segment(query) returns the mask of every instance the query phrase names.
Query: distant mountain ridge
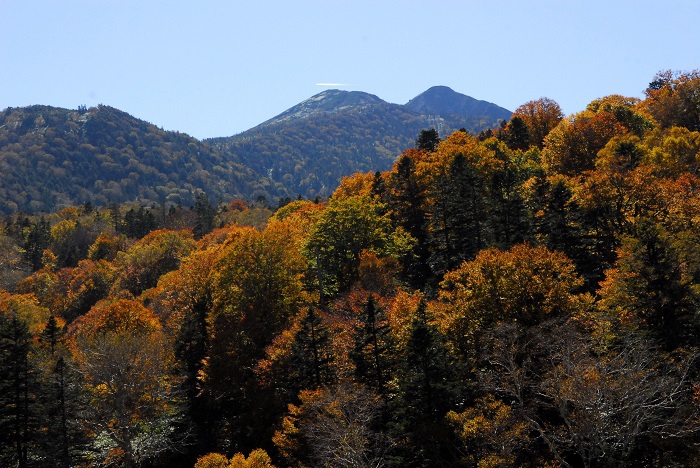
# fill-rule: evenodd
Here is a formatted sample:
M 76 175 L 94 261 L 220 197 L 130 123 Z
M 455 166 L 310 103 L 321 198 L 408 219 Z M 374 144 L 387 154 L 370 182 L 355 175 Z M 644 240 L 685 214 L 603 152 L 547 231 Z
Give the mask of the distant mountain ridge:
M 198 191 L 205 191 L 214 199 L 227 199 L 250 196 L 257 188 L 258 176 L 236 160 L 235 156 L 226 154 L 183 133 L 166 131 L 117 109 L 102 105 L 88 109 L 71 110 L 47 106 L 34 106 L 6 109 L 0 113 L 0 214 L 50 212 L 90 202 L 98 207 L 114 203 L 138 202 L 145 205 L 166 203 L 190 205 Z
M 484 116 L 490 117 L 496 119 L 509 120 L 512 112 L 487 101 L 480 100 L 455 92 L 451 88 L 444 86 L 434 86 L 409 101 L 404 107 L 418 113 L 429 113 L 441 115 Z
M 97 206 L 112 203 L 138 202 L 143 205 L 177 203 L 192 204 L 197 191 L 205 191 L 212 200 L 226 201 L 235 198 L 257 199 L 263 197 L 272 202 L 282 197 L 324 197 L 330 195 L 343 177 L 354 173 L 388 170 L 403 150 L 412 147 L 421 130 L 435 127 L 443 137 L 462 128 L 474 133 L 493 127 L 511 116 L 508 110 L 455 92 L 445 87 L 434 87 L 403 105 L 388 103 L 371 94 L 357 91 L 326 90 L 247 131 L 237 135 L 200 141 L 180 132 L 169 132 L 109 106 L 72 110 L 46 106 L 8 108 L 0 113 L 0 214 L 48 212 L 90 201 Z
M 457 92 L 446 86 L 434 86 L 412 99 L 402 106 L 405 110 L 419 114 L 424 114 L 443 116 L 485 117 L 495 120 L 508 120 L 513 112 L 487 101 L 479 100 Z M 360 108 L 376 105 L 397 106 L 383 100 L 375 95 L 359 91 L 348 91 L 336 89 L 330 89 L 321 92 L 288 109 L 276 116 L 244 132 L 245 134 L 257 131 L 269 126 L 297 119 L 301 119 L 326 114 L 350 112 Z M 210 140 L 220 140 L 220 138 L 213 138 Z
M 430 89 L 403 105 L 387 103 L 374 95 L 362 92 L 332 89 L 321 92 L 252 129 L 233 136 L 204 140 L 223 151 L 235 154 L 243 164 L 260 174 L 266 175 L 271 183 L 284 186 L 288 196 L 329 196 L 343 176 L 358 172 L 387 171 L 403 150 L 414 146 L 416 138 L 421 130 L 435 128 L 442 137 L 463 128 L 474 134 L 486 129 L 497 127 L 500 121 L 509 119 L 512 112 L 493 104 L 458 93 L 445 86 L 437 86 Z
M 249 130 L 255 130 L 263 127 L 290 120 L 308 117 L 315 114 L 326 113 L 335 113 L 345 111 L 350 109 L 384 103 L 384 101 L 374 95 L 368 93 L 357 91 L 353 91 L 349 92 L 336 89 L 330 89 L 317 94 L 251 129 Z

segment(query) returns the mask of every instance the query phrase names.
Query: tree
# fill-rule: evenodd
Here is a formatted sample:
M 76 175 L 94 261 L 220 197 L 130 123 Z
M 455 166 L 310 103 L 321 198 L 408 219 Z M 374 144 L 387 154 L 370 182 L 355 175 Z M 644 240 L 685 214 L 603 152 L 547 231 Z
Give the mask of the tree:
M 20 243 L 13 237 L 11 228 L 4 229 L 0 227 L 0 289 L 8 291 L 13 291 L 18 282 L 29 274 L 29 266 L 24 258 Z
M 437 131 L 433 128 L 428 130 L 422 130 L 416 140 L 415 145 L 416 149 L 430 152 L 434 151 L 437 147 L 440 141 L 439 135 Z
M 329 366 L 332 360 L 329 350 L 330 338 L 328 330 L 315 308 L 309 307 L 300 324 L 300 328 L 292 347 L 291 363 L 298 369 L 299 377 L 299 389 L 306 388 L 320 387 L 324 384 L 329 384 L 332 374 Z
M 430 215 L 430 224 L 431 254 L 430 261 L 433 272 L 439 277 L 460 265 L 463 261 L 472 259 L 486 244 L 487 239 L 485 222 L 486 218 L 486 204 L 483 179 L 475 167 L 469 164 L 462 153 L 458 153 L 451 161 L 447 173 L 437 179 L 433 184 L 432 197 L 434 201 Z
M 90 247 L 96 240 L 101 229 L 106 227 L 106 223 L 101 222 L 97 222 L 91 219 L 78 219 L 75 221 L 71 219 L 64 219 L 55 224 L 51 229 L 52 243 L 51 250 L 56 256 L 55 264 L 58 268 L 65 267 L 76 267 L 79 261 L 87 257 Z
M 199 239 L 213 230 L 215 226 L 214 227 L 216 212 L 216 208 L 211 204 L 207 195 L 203 192 L 199 192 L 196 196 L 195 202 L 193 209 L 196 215 L 196 219 L 193 231 L 194 238 Z
M 125 252 L 119 252 L 114 262 L 118 268 L 120 272 L 111 291 L 116 292 L 123 290 L 127 290 L 135 296 L 156 285 L 160 276 L 170 271 L 177 269 L 182 259 L 191 253 L 196 246 L 191 234 L 187 231 L 158 230 L 151 232 L 133 245 Z
M 139 239 L 143 237 L 156 228 L 156 222 L 155 218 L 149 209 L 145 209 L 143 206 L 139 206 L 138 210 L 134 208 L 129 209 L 124 215 L 122 223 L 118 224 L 117 233 L 124 234 L 130 238 Z
M 449 423 L 453 425 L 459 439 L 463 445 L 463 462 L 480 467 L 495 467 L 518 466 L 518 456 L 529 443 L 527 434 L 529 429 L 527 424 L 520 419 L 512 407 L 497 399 L 491 393 L 475 400 L 474 405 L 461 412 L 449 411 L 446 418 Z
M 78 372 L 70 365 L 69 354 L 66 344 L 64 323 L 61 319 L 51 315 L 38 337 L 33 356 L 33 360 L 39 372 L 39 389 L 37 401 L 37 423 L 39 429 L 36 433 L 36 449 L 33 457 L 35 466 L 68 468 L 85 461 L 88 442 L 86 431 L 82 424 L 83 408 L 88 404 L 81 387 L 82 381 Z
M 583 282 L 576 272 L 573 264 L 563 253 L 551 251 L 544 247 L 533 247 L 527 244 L 519 244 L 506 251 L 491 248 L 480 252 L 473 261 L 464 263 L 460 268 L 445 275 L 439 295 L 444 304 L 439 321 L 451 344 L 463 357 L 478 349 L 483 332 L 499 322 L 515 322 L 530 326 L 538 324 L 550 317 L 559 316 L 569 317 L 578 314 L 588 306 L 589 297 L 575 293 Z
M 430 275 L 430 269 L 428 263 L 427 217 L 425 211 L 425 203 L 426 193 L 416 174 L 416 164 L 414 160 L 418 155 L 407 150 L 399 159 L 390 177 L 390 190 L 389 205 L 394 225 L 399 226 L 416 241 L 411 252 L 402 258 L 404 267 L 403 276 L 415 289 L 421 289 L 426 283 Z
M 675 178 L 688 173 L 697 175 L 700 171 L 700 131 L 690 131 L 683 127 L 672 127 L 667 129 L 649 132 L 637 148 L 642 161 L 650 165 L 659 177 L 671 177 Z
M 506 410 L 508 425 L 513 428 L 520 428 L 518 437 L 511 438 L 507 429 L 501 426 L 496 454 L 504 448 L 520 447 L 516 456 L 531 460 L 544 455 L 550 459 L 565 467 L 648 466 L 664 460 L 663 464 L 674 464 L 674 451 L 685 452 L 681 457 L 692 457 L 697 450 L 686 443 L 698 432 L 698 411 L 692 400 L 691 370 L 696 364 L 697 354 L 681 353 L 671 356 L 658 353 L 645 337 L 620 329 L 612 342 L 584 332 L 573 322 L 560 318 L 546 321 L 534 328 L 515 323 L 503 323 L 491 328 L 481 349 L 481 360 L 477 363 L 479 388 L 488 398 L 495 397 L 505 403 L 496 405 Z M 479 437 L 478 418 L 472 416 L 468 430 Z M 468 413 L 478 416 L 478 405 Z M 495 448 L 486 439 L 486 447 Z M 532 444 L 538 440 L 542 445 Z
M 584 111 L 561 121 L 546 137 L 542 157 L 543 164 L 549 172 L 573 176 L 579 175 L 585 171 L 594 169 L 598 152 L 615 136 L 625 134 L 627 130 L 612 113 L 603 111 L 596 112 Z
M 511 150 L 517 150 L 526 151 L 530 145 L 530 137 L 529 130 L 525 121 L 521 116 L 517 115 L 511 118 L 511 119 L 503 130 L 501 138 L 508 146 Z
M 219 453 L 210 453 L 199 458 L 195 464 L 195 468 L 276 468 L 272 464 L 269 456 L 263 449 L 256 449 L 251 452 L 247 458 L 241 452 L 237 453 L 229 460 L 226 456 Z
M 101 233 L 95 240 L 93 244 L 89 247 L 87 258 L 95 261 L 102 260 L 113 261 L 116 257 L 118 252 L 125 249 L 125 238 L 105 233 Z
M 596 236 L 588 235 L 584 221 L 584 211 L 580 205 L 580 200 L 573 193 L 578 187 L 575 180 L 559 175 L 547 177 L 542 170 L 526 183 L 528 193 L 525 197 L 532 222 L 533 236 L 537 243 L 545 246 L 551 251 L 562 252 L 573 261 L 584 280 L 586 289 L 592 291 L 603 278 L 604 263 L 594 250 Z M 596 218 L 591 216 L 592 221 Z
M 84 378 L 84 387 L 92 398 L 86 423 L 94 437 L 92 444 L 102 460 L 118 461 L 125 467 L 137 466 L 160 452 L 171 449 L 175 441 L 171 440 L 179 415 L 178 399 L 175 390 L 178 384 L 172 373 L 174 362 L 173 352 L 160 323 L 150 310 L 135 301 L 122 299 L 114 302 L 102 302 L 72 324 L 69 332 L 72 361 Z
M 201 375 L 203 390 L 212 403 L 216 401 L 218 410 L 217 418 L 225 428 L 219 431 L 220 440 L 228 440 L 225 450 L 233 447 L 250 449 L 271 426 L 276 415 L 270 407 L 275 403 L 258 383 L 254 373 L 259 360 L 263 358 L 265 348 L 271 344 L 276 336 L 288 327 L 293 319 L 310 299 L 303 290 L 303 276 L 307 265 L 300 248 L 301 241 L 293 228 L 282 222 L 273 222 L 263 231 L 245 228 L 232 232 L 214 267 L 213 284 L 213 305 L 207 316 L 207 331 L 209 338 L 209 350 Z M 270 411 L 260 411 L 261 406 Z
M 223 248 L 219 243 L 194 252 L 181 262 L 180 268 L 160 277 L 157 287 L 146 292 L 143 299 L 166 326 L 174 337 L 174 349 L 178 373 L 182 378 L 181 387 L 183 398 L 183 421 L 178 427 L 178 432 L 190 438 L 181 450 L 193 460 L 198 455 L 214 449 L 216 444 L 216 405 L 209 399 L 202 383 L 203 372 L 210 345 L 210 336 L 208 330 L 208 320 L 213 307 L 214 291 L 213 274 Z
M 696 346 L 700 341 L 700 323 L 696 314 L 698 299 L 693 287 L 693 275 L 684 271 L 684 266 L 667 233 L 658 225 L 649 220 L 643 220 L 638 224 L 636 237 L 626 237 L 620 250 L 616 269 L 608 271 L 608 277 L 602 285 L 600 307 L 607 310 L 621 320 L 626 321 L 632 318 L 660 340 L 666 350 L 672 350 L 680 346 Z
M 326 323 L 326 314 L 311 306 L 297 317 L 291 327 L 279 334 L 265 350 L 265 356 L 258 361 L 255 371 L 261 387 L 259 392 L 266 395 L 266 412 L 270 415 L 268 419 L 271 425 L 282 416 L 290 403 L 299 404 L 298 397 L 300 390 L 325 388 L 334 384 L 339 377 L 334 366 L 335 356 L 331 333 Z
M 446 465 L 452 461 L 448 455 L 450 443 L 449 429 L 444 418 L 445 414 L 455 400 L 457 395 L 453 371 L 448 358 L 448 351 L 436 326 L 429 322 L 425 300 L 421 298 L 408 332 L 408 338 L 398 363 L 398 394 L 394 405 L 395 425 L 394 432 L 397 440 L 407 440 L 398 447 L 403 466 L 429 466 Z
M 3 435 L 0 445 L 0 460 L 3 465 L 24 468 L 29 467 L 32 440 L 36 422 L 35 408 L 36 392 L 35 386 L 36 372 L 30 360 L 31 339 L 28 325 L 12 307 L 9 311 L 0 311 L 0 427 Z
M 302 391 L 299 397 L 302 403 L 298 406 L 290 404 L 288 414 L 282 422 L 282 428 L 275 433 L 273 441 L 290 466 L 325 466 L 370 468 L 384 466 L 386 462 L 391 443 L 387 436 L 375 429 L 375 424 L 381 413 L 381 398 L 362 385 L 342 382 L 332 388 Z
M 390 328 L 382 308 L 377 306 L 372 295 L 370 295 L 363 309 L 359 324 L 353 331 L 354 346 L 349 355 L 354 365 L 354 373 L 356 382 L 366 384 L 384 398 L 388 398 L 388 391 L 387 384 L 392 377 L 395 366 L 393 355 L 393 342 L 390 332 Z
M 660 356 L 643 337 L 628 335 L 621 337 L 617 344 L 602 355 L 595 355 L 584 341 L 567 336 L 567 342 L 559 341 L 552 359 L 552 365 L 538 389 L 544 406 L 554 410 L 560 419 L 554 425 L 542 419 L 528 418 L 531 425 L 549 446 L 563 466 L 631 466 L 650 465 L 661 456 L 668 457 L 664 452 L 664 440 L 678 440 L 678 445 L 670 450 L 679 454 L 687 450 L 686 456 L 693 457 L 692 449 L 681 442 L 692 438 L 698 431 L 697 406 L 693 407 L 689 372 L 697 364 L 695 355 L 673 358 Z
M 49 247 L 51 240 L 51 230 L 48 221 L 42 216 L 39 221 L 33 224 L 29 227 L 23 247 L 25 260 L 31 265 L 32 271 L 37 271 L 43 267 L 42 259 L 44 251 Z
M 229 460 L 225 455 L 218 453 L 209 453 L 205 455 L 198 458 L 195 464 L 195 468 L 228 468 L 228 464 Z
M 645 91 L 646 98 L 640 105 L 665 127 L 681 126 L 693 131 L 700 131 L 700 70 L 695 70 L 688 72 L 665 70 L 658 73 Z
M 388 202 L 387 195 L 388 195 L 387 188 L 387 184 L 384 176 L 381 172 L 377 171 L 373 175 L 372 183 L 370 189 L 370 193 L 380 202 L 385 204 Z
M 319 290 L 322 308 L 328 299 L 348 290 L 358 279 L 358 269 L 362 252 L 368 250 L 382 256 L 398 256 L 406 250 L 408 241 L 403 231 L 392 232 L 389 217 L 380 213 L 384 207 L 367 196 L 354 196 L 346 199 L 332 199 L 313 227 L 304 246 L 304 252 L 313 269 L 311 274 Z
M 541 98 L 536 100 L 530 101 L 518 107 L 512 115 L 511 120 L 517 117 L 521 119 L 527 128 L 529 137 L 529 143 L 538 146 L 541 150 L 545 138 L 553 128 L 554 129 L 564 116 L 558 103 L 548 98 Z
M 607 112 L 612 114 L 620 124 L 622 124 L 628 131 L 640 138 L 647 130 L 651 130 L 654 126 L 653 120 L 649 115 L 640 111 L 640 100 L 637 98 L 626 97 L 618 95 L 611 95 L 603 98 L 597 99 L 588 104 L 587 110 L 595 113 L 602 112 Z
M 514 245 L 529 240 L 530 228 L 528 221 L 525 204 L 519 189 L 524 172 L 512 161 L 508 152 L 502 152 L 502 142 L 497 149 L 503 161 L 502 167 L 492 172 L 489 184 L 490 229 L 496 246 L 503 248 L 508 248 Z
M 108 296 L 118 273 L 113 264 L 104 260 L 93 261 L 89 260 L 83 260 L 74 268 L 66 268 L 59 270 L 46 299 L 43 301 L 58 315 L 69 323 L 78 317 L 88 312 L 93 305 Z

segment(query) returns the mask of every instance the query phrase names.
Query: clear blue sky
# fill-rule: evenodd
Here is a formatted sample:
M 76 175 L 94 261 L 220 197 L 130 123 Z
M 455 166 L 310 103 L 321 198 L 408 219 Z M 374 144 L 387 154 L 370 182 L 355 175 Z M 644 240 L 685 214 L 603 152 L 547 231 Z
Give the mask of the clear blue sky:
M 460 92 L 513 110 L 522 103 L 545 96 L 556 100 L 567 114 L 582 110 L 590 100 L 614 93 L 639 97 L 656 72 L 663 69 L 688 70 L 700 68 L 700 3 L 696 0 L 575 0 L 540 1 L 358 0 L 329 1 L 279 0 L 213 1 L 201 0 L 0 0 L 0 109 L 37 104 L 74 108 L 80 105 L 108 104 L 169 130 L 178 130 L 199 138 L 231 135 L 248 129 L 326 88 L 316 83 L 341 83 L 340 89 L 367 91 L 389 102 L 404 103 L 433 85 L 446 85 Z

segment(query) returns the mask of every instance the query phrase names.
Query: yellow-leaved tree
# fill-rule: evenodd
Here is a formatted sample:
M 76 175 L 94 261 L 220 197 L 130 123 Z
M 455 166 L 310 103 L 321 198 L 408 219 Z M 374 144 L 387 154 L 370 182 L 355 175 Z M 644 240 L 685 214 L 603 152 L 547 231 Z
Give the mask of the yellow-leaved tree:
M 136 301 L 123 300 L 101 302 L 72 324 L 69 331 L 69 342 L 73 364 L 83 376 L 85 389 L 90 398 L 85 423 L 93 436 L 92 447 L 104 463 L 118 463 L 129 468 L 173 446 L 172 440 L 179 413 L 176 391 L 177 385 L 172 372 L 174 361 L 172 347 L 157 318 L 151 311 Z

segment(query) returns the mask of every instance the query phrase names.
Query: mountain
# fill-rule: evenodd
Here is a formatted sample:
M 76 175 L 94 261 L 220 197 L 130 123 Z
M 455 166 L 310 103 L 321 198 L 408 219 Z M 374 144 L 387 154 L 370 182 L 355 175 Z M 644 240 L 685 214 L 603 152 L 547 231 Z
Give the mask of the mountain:
M 112 107 L 104 106 L 74 110 L 45 106 L 9 108 L 0 113 L 0 214 L 50 212 L 89 202 L 96 206 L 137 201 L 141 205 L 180 203 L 191 206 L 197 192 L 204 191 L 214 201 L 227 201 L 235 198 L 275 200 L 282 197 L 323 197 L 331 194 L 343 176 L 355 173 L 388 170 L 403 150 L 412 147 L 421 130 L 435 127 L 443 137 L 463 127 L 473 133 L 497 126 L 500 119 L 509 119 L 509 112 L 494 105 L 465 96 L 442 86 L 428 90 L 405 105 L 390 104 L 369 93 L 328 90 L 313 96 L 279 115 L 239 135 L 201 141 L 179 132 L 169 132 Z
M 451 88 L 444 86 L 434 86 L 409 101 L 404 107 L 417 113 L 426 114 L 449 115 L 472 116 L 483 116 L 498 120 L 509 120 L 512 112 L 508 110 L 489 102 L 475 99 L 471 97 L 455 92 Z
M 236 161 L 234 157 L 180 132 L 167 132 L 116 109 L 102 105 L 94 108 L 73 110 L 44 106 L 5 109 L 0 115 L 0 214 L 49 212 L 91 201 L 95 206 L 136 201 L 145 204 L 169 202 L 191 204 L 197 191 L 205 191 L 213 199 L 251 196 L 258 187 L 260 178 L 250 169 Z
M 288 197 L 293 197 L 299 194 L 309 197 L 330 195 L 342 177 L 356 172 L 381 171 L 388 170 L 402 150 L 414 146 L 416 138 L 422 129 L 436 128 L 442 137 L 462 128 L 474 133 L 497 126 L 499 121 L 510 119 L 510 112 L 493 104 L 457 93 L 446 87 L 434 87 L 418 96 L 405 105 L 390 104 L 371 94 L 327 89 L 256 127 L 235 136 L 207 140 L 211 145 L 228 153 L 235 154 L 239 161 L 259 174 L 267 176 L 272 184 L 284 186 Z
M 324 114 L 337 113 L 363 107 L 384 103 L 381 99 L 374 95 L 367 93 L 355 91 L 349 92 L 333 89 L 318 94 L 285 111 L 277 116 L 251 129 L 253 131 L 261 129 L 268 126 L 296 119 L 300 119 L 319 114 Z

